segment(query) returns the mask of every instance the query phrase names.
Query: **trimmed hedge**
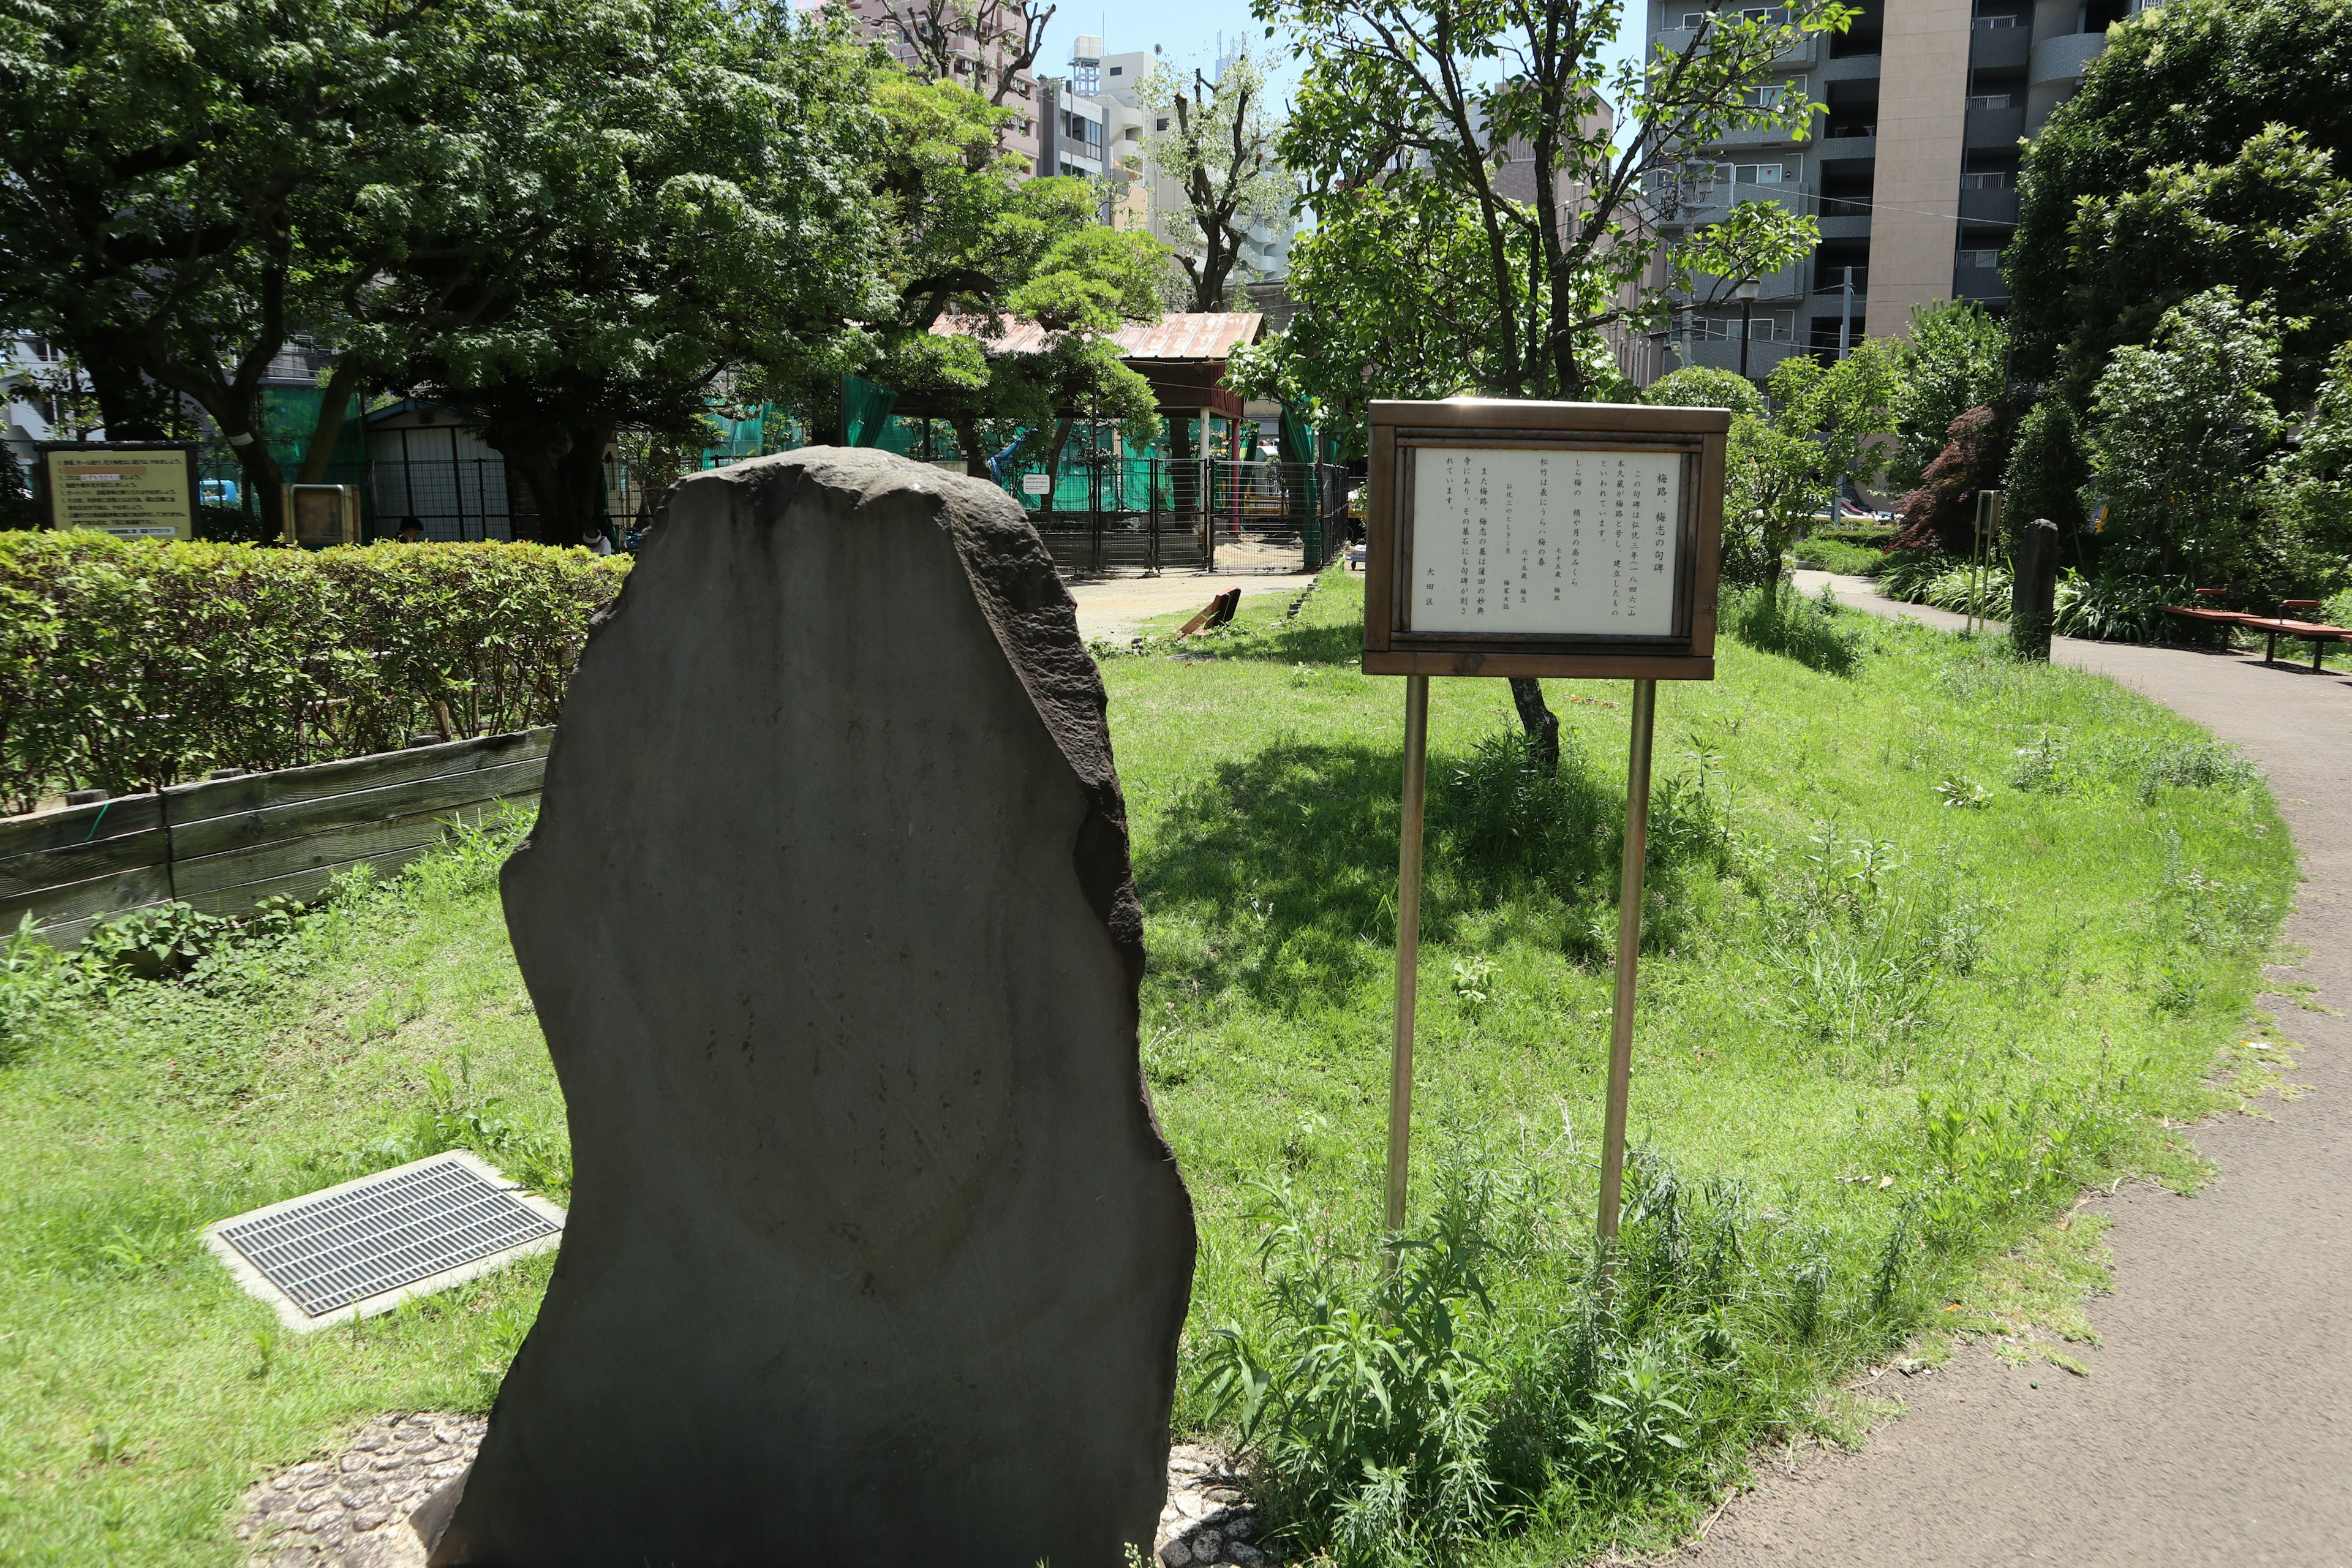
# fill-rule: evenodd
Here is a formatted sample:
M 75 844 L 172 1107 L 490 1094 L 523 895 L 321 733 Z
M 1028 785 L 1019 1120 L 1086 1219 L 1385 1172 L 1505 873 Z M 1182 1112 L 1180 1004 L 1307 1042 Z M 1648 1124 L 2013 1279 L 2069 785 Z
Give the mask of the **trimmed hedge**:
M 593 616 L 617 595 L 628 561 L 533 544 L 375 545 L 309 552 L 238 544 L 122 542 L 91 531 L 0 534 L 0 810 L 23 811 L 53 790 L 98 786 L 118 794 L 163 787 L 221 767 L 277 769 L 397 749 L 423 731 L 459 739 L 551 723 Z

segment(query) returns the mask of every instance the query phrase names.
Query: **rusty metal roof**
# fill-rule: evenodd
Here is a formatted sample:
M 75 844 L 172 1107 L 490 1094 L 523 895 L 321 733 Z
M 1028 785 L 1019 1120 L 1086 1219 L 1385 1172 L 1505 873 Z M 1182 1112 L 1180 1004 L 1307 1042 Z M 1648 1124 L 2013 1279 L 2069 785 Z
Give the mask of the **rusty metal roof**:
M 1265 318 L 1262 312 L 1171 312 L 1153 323 L 1130 323 L 1109 338 L 1122 360 L 1224 361 L 1235 347 L 1255 342 L 1263 334 Z M 991 346 L 998 353 L 1040 353 L 1045 345 L 1045 331 L 1033 322 L 1006 320 L 1003 336 Z M 931 327 L 940 335 L 968 335 L 971 328 L 958 320 L 944 318 Z

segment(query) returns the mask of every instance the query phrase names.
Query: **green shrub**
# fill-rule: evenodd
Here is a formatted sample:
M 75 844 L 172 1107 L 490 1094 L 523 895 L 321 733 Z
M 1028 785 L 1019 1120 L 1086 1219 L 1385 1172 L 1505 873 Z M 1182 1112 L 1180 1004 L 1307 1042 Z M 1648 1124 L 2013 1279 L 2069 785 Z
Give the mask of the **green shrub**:
M 126 542 L 89 531 L 0 535 L 0 808 L 27 810 L 47 790 L 96 786 L 119 794 L 166 786 L 214 767 L 278 768 L 397 749 L 420 731 L 463 738 L 552 722 L 593 616 L 617 594 L 626 562 L 525 543 L 346 548 L 313 552 L 229 544 Z
M 1958 614 L 1973 613 L 1981 616 L 2007 617 L 2012 596 L 2012 577 L 2008 567 L 1996 563 L 1980 568 L 1964 563 L 1951 565 L 1929 581 L 1920 595 L 1920 602 Z
M 2059 635 L 2087 639 L 2145 643 L 2162 640 L 2180 624 L 2164 613 L 2165 605 L 2190 602 L 2186 583 L 2169 582 L 2107 568 L 2088 578 L 2069 568 L 2062 576 L 2056 587 L 2053 630 Z

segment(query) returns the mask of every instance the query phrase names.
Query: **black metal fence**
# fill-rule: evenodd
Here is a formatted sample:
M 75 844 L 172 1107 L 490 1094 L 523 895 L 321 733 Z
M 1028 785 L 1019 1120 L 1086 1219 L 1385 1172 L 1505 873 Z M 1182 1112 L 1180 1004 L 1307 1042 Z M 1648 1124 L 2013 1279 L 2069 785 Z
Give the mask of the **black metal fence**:
M 1001 481 L 1022 503 L 1062 567 L 1090 574 L 1169 570 L 1279 573 L 1319 570 L 1347 542 L 1347 470 L 1333 465 L 1190 458 L 1122 458 L 1064 466 L 1056 475 L 1037 467 L 1008 467 Z
M 1064 570 L 1087 574 L 1181 571 L 1289 573 L 1318 570 L 1348 543 L 1348 475 L 1344 467 L 1324 464 L 1125 458 L 1063 465 L 1059 473 L 1008 465 L 1000 482 L 1024 506 Z M 390 537 L 406 517 L 417 518 L 428 541 L 457 542 L 536 537 L 538 521 L 526 487 L 511 480 L 502 458 L 418 454 L 370 459 L 362 473 L 330 475 L 331 479 L 361 486 L 370 537 Z M 636 526 L 647 498 L 625 465 L 607 462 L 608 532 L 617 545 Z
M 517 536 L 515 500 L 502 458 L 413 458 L 370 460 L 368 491 L 378 533 L 394 532 L 404 518 L 415 517 L 422 523 L 425 538 L 436 542 L 511 540 Z M 528 520 L 520 531 L 527 538 L 535 531 Z

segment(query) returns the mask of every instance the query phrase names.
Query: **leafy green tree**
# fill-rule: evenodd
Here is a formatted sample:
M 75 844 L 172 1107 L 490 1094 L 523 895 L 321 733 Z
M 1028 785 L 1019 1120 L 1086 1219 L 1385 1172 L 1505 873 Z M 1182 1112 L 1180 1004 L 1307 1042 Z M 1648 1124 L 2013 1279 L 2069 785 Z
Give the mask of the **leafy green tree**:
M 2274 460 L 2268 472 L 2267 508 L 2284 572 L 2299 589 L 2314 595 L 2352 584 L 2352 342 L 2346 342 L 2334 353 L 2312 407 L 2292 447 Z
M 1901 392 L 1898 403 L 1897 455 L 1888 465 L 1888 484 L 1896 490 L 1911 490 L 1947 443 L 1951 422 L 1970 409 L 1992 404 L 2002 396 L 2007 388 L 2009 337 L 2001 321 L 1973 301 L 1950 300 L 1917 309 L 1900 355 Z
M 2004 525 L 2013 545 L 2018 530 L 2032 520 L 2046 519 L 2059 525 L 2062 539 L 2078 536 L 2084 522 L 2080 493 L 2090 481 L 2090 472 L 2081 452 L 2078 423 L 2072 405 L 2055 396 L 2042 399 L 2028 409 L 2019 423 L 2002 483 L 2005 493 Z
M 0 23 L 0 321 L 68 343 L 90 378 L 110 435 L 137 437 L 179 433 L 181 398 L 201 408 L 230 443 L 265 508 L 274 507 L 280 476 L 263 433 L 260 381 L 300 321 L 304 293 L 332 275 L 373 272 L 381 258 L 356 243 L 375 194 L 412 187 L 443 132 L 423 105 L 434 70 L 421 65 L 452 43 L 450 19 L 434 5 L 325 0 L 197 5 L 182 0 L 70 0 L 56 7 L 12 6 Z
M 1834 489 L 1848 476 L 1866 477 L 1876 468 L 1875 444 L 1894 429 L 1901 384 L 1897 349 L 1882 339 L 1869 339 L 1846 358 L 1827 365 L 1809 356 L 1790 356 L 1775 368 L 1768 399 L 1746 378 L 1712 367 L 1685 367 L 1662 377 L 1643 394 L 1643 402 L 1659 405 L 1727 408 L 1734 415 L 1727 440 L 1722 578 L 1734 585 L 1759 585 L 1777 595 L 1788 547 L 1821 507 L 1832 504 Z
M 1149 115 L 1170 127 L 1144 137 L 1145 155 L 1162 175 L 1177 182 L 1184 194 L 1185 207 L 1163 219 L 1164 237 L 1171 240 L 1189 289 L 1189 309 L 1195 311 L 1223 310 L 1228 283 L 1237 269 L 1249 272 L 1241 251 L 1250 226 L 1289 218 L 1292 189 L 1275 151 L 1282 127 L 1269 111 L 1264 71 L 1245 53 L 1229 63 L 1213 82 L 1195 71 L 1189 89 L 1171 70 L 1156 69 L 1144 79 L 1139 95 Z
M 2111 506 L 2109 532 L 2146 552 L 2157 574 L 2228 578 L 2262 573 L 2275 563 L 2256 528 L 2260 503 L 2253 479 L 2285 426 L 2270 395 L 2279 377 L 2281 321 L 2265 304 L 2245 304 L 2225 285 L 2205 291 L 2165 312 L 2151 344 L 2126 344 L 2116 352 L 2094 389 L 2085 443 L 2094 482 Z
M 1735 131 L 1780 128 L 1804 135 L 1815 105 L 1768 85 L 1771 58 L 1809 35 L 1844 26 L 1847 11 L 1819 0 L 1772 12 L 1710 13 L 1683 51 L 1610 72 L 1603 58 L 1623 18 L 1617 0 L 1543 0 L 1506 7 L 1477 0 L 1255 0 L 1270 34 L 1286 29 L 1307 68 L 1280 147 L 1283 163 L 1301 174 L 1318 225 L 1295 258 L 1290 289 L 1306 311 L 1352 321 L 1335 344 L 1303 335 L 1283 353 L 1350 349 L 1358 336 L 1408 345 L 1401 354 L 1318 366 L 1294 376 L 1352 415 L 1366 398 L 1444 390 L 1523 397 L 1584 397 L 1596 384 L 1604 325 L 1661 314 L 1664 303 L 1638 292 L 1654 251 L 1635 210 L 1644 197 L 1673 200 L 1690 149 Z M 1743 203 L 1722 223 L 1705 227 L 1669 258 L 1677 285 L 1709 274 L 1727 293 L 1732 281 L 1786 266 L 1815 240 L 1814 222 L 1772 204 Z M 1633 126 L 1620 148 L 1613 125 Z M 1418 272 L 1402 258 L 1436 263 Z
M 2149 341 L 2158 321 L 2176 304 L 2224 283 L 2248 300 L 2268 295 L 2284 318 L 2308 321 L 2285 341 L 2282 391 L 2291 403 L 2308 398 L 2332 346 L 2352 331 L 2341 183 L 2352 148 L 2352 0 L 2170 0 L 2110 29 L 2108 47 L 2026 151 L 2019 226 L 2005 257 L 2020 378 L 2055 384 L 2078 410 L 2117 347 Z
M 871 322 L 877 357 L 867 373 L 948 419 L 971 473 L 986 476 L 989 458 L 1024 430 L 1033 457 L 1060 451 L 1077 410 L 1117 421 L 1146 439 L 1157 422 L 1147 382 L 1119 363 L 1104 338 L 1124 321 L 1157 320 L 1168 249 L 1149 235 L 1108 230 L 1096 222 L 1097 195 L 1087 182 L 1076 178 L 1033 178 L 997 142 L 1008 113 L 957 84 L 887 72 L 876 83 L 873 99 L 886 128 L 870 176 L 881 234 L 883 272 L 896 300 Z M 1010 327 L 1024 319 L 1045 329 L 1048 346 L 1043 355 L 999 353 Z M 814 422 L 823 428 L 824 390 L 808 393 Z
M 1882 438 L 1895 432 L 1903 384 L 1896 347 L 1885 338 L 1872 338 L 1832 364 L 1804 355 L 1789 356 L 1776 366 L 1768 384 L 1771 409 L 1767 418 L 1746 418 L 1744 431 L 1727 458 L 1725 577 L 1736 583 L 1754 583 L 1777 595 L 1788 549 L 1812 518 L 1826 508 L 1834 519 L 1836 489 L 1849 478 L 1873 479 L 1882 464 Z
M 690 440 L 717 398 L 813 382 L 835 385 L 872 351 L 865 322 L 890 314 L 866 174 L 881 124 L 867 106 L 878 59 L 827 22 L 799 18 L 790 9 L 674 0 L 646 5 L 605 3 L 514 14 L 519 100 L 497 105 L 496 113 L 540 116 L 544 152 L 533 240 L 476 262 L 493 301 L 425 343 L 410 363 L 408 384 L 474 417 L 538 501 L 541 538 L 572 543 L 606 518 L 605 451 L 624 427 Z

